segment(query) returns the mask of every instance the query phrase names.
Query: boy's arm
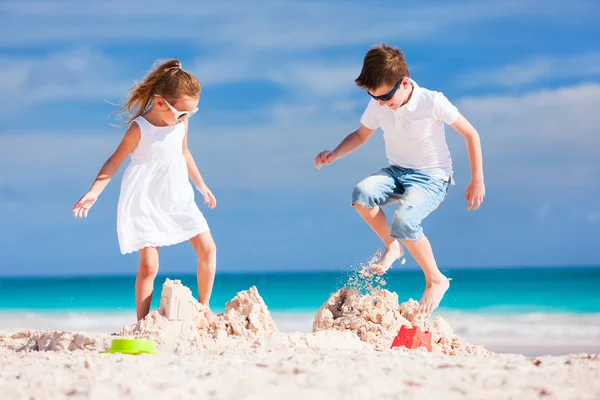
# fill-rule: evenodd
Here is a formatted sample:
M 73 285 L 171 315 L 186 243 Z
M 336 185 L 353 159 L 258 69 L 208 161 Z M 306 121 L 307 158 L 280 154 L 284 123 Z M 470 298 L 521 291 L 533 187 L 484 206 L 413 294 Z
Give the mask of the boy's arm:
M 469 122 L 465 117 L 459 114 L 455 122 L 449 125 L 463 136 L 466 142 L 467 149 L 470 162 L 472 179 L 467 188 L 466 195 L 466 199 L 468 203 L 468 210 L 477 210 L 483 201 L 485 194 L 485 189 L 483 172 L 482 153 L 480 138 L 478 132 Z
M 347 136 L 333 151 L 323 151 L 314 159 L 315 168 L 320 169 L 323 164 L 330 164 L 352 152 L 361 146 L 371 137 L 375 130 L 362 125 L 361 127 Z

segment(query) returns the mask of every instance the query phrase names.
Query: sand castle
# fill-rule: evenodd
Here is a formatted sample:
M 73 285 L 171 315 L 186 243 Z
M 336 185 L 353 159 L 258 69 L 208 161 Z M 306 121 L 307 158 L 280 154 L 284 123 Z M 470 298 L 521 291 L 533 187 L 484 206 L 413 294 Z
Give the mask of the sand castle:
M 379 289 L 363 295 L 355 288 L 343 288 L 333 293 L 317 312 L 311 333 L 280 334 L 264 301 L 254 286 L 247 290 L 239 292 L 225 307 L 225 312 L 212 319 L 205 308 L 194 298 L 190 289 L 177 280 L 166 279 L 163 285 L 159 309 L 153 311 L 140 321 L 125 327 L 115 335 L 88 334 L 84 333 L 20 331 L 0 340 L 1 344 L 19 351 L 29 350 L 42 351 L 105 350 L 114 337 L 126 337 L 152 339 L 160 352 L 184 353 L 218 347 L 239 345 L 288 347 L 303 346 L 313 347 L 337 345 L 346 348 L 366 346 L 378 350 L 388 350 L 401 326 L 415 326 L 432 332 L 432 350 L 450 355 L 485 355 L 490 353 L 482 347 L 466 343 L 457 336 L 450 325 L 442 317 L 436 317 L 432 324 L 425 315 L 417 313 L 418 303 L 411 299 L 399 305 L 398 294 Z

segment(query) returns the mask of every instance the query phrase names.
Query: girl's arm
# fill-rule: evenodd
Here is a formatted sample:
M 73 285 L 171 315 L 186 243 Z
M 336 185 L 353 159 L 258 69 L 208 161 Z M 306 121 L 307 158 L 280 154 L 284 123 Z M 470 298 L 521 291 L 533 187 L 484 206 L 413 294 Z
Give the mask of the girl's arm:
M 186 118 L 185 122 L 185 132 L 183 142 L 183 146 L 182 150 L 184 158 L 185 158 L 189 176 L 199 192 L 204 196 L 204 204 L 208 204 L 210 208 L 216 207 L 216 199 L 204 181 L 192 155 L 189 149 L 187 143 L 188 121 Z
M 97 194 L 97 195 L 101 194 L 108 184 L 110 180 L 118 170 L 128 155 L 133 151 L 140 141 L 141 133 L 138 123 L 132 123 L 126 132 L 121 142 L 115 151 L 103 165 L 89 191 Z
M 115 151 L 111 156 L 104 164 L 101 168 L 89 191 L 77 201 L 72 210 L 75 217 L 87 217 L 88 211 L 96 201 L 98 197 L 106 187 L 111 179 L 118 170 L 127 156 L 133 151 L 139 142 L 141 137 L 141 132 L 137 123 L 132 123 L 126 132 L 121 142 Z

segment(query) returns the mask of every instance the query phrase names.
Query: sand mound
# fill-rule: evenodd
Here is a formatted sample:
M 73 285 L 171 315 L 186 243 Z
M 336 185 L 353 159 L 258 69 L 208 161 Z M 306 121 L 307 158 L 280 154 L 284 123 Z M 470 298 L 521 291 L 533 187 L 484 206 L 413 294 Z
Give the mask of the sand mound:
M 109 335 L 96 334 L 92 333 L 77 333 L 61 331 L 40 331 L 24 330 L 1 336 L 0 337 L 0 347 L 4 347 L 16 351 L 54 351 L 61 352 L 79 350 L 88 350 L 93 351 L 104 350 L 110 343 L 110 339 Z
M 201 336 L 210 336 L 209 324 L 206 315 L 206 309 L 194 299 L 190 289 L 184 286 L 177 280 L 166 279 L 163 285 L 161 300 L 159 309 L 151 312 L 143 319 L 134 324 L 124 327 L 117 335 L 127 337 L 149 339 L 153 340 L 160 352 L 182 352 L 197 346 L 201 343 Z
M 342 288 L 331 295 L 319 310 L 313 323 L 313 332 L 329 330 L 354 332 L 363 342 L 372 344 L 375 348 L 383 350 L 390 347 L 401 326 L 418 326 L 422 329 L 432 331 L 432 350 L 451 355 L 465 355 L 472 354 L 483 355 L 489 352 L 482 347 L 464 343 L 454 332 L 450 325 L 442 317 L 436 317 L 432 325 L 424 314 L 417 314 L 418 302 L 412 299 L 399 305 L 397 294 L 384 290 L 377 290 L 370 294 L 362 295 L 359 291 L 354 289 Z
M 227 304 L 225 313 L 220 315 L 214 326 L 217 330 L 225 330 L 228 335 L 242 336 L 248 338 L 253 338 L 278 331 L 264 301 L 258 292 L 257 288 L 254 286 L 248 290 L 240 292 Z
M 247 339 L 253 339 L 265 334 L 278 331 L 265 303 L 255 287 L 245 291 L 240 292 L 227 304 L 225 313 L 217 315 L 215 320 L 207 314 L 208 310 L 194 299 L 190 289 L 182 285 L 179 280 L 166 279 L 163 285 L 162 295 L 159 309 L 152 312 L 142 320 L 134 324 L 123 328 L 118 336 L 153 339 L 161 352 L 182 352 L 207 347 L 211 340 L 217 339 L 224 343 L 229 336 Z
M 355 333 L 362 341 L 373 344 L 379 348 L 389 347 L 401 325 L 410 323 L 400 314 L 398 306 L 398 295 L 385 290 L 376 291 L 374 295 L 362 295 L 355 289 L 342 288 L 333 294 L 318 311 L 313 324 L 313 332 L 328 330 L 344 331 L 349 330 Z

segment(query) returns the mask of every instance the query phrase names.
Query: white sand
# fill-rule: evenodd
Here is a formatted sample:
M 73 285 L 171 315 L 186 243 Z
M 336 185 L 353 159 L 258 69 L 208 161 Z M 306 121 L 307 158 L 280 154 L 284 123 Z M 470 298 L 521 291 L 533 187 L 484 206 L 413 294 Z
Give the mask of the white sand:
M 270 399 L 405 398 L 430 398 L 438 394 L 448 398 L 499 399 L 600 399 L 600 357 L 586 354 L 557 357 L 530 358 L 520 355 L 499 355 L 463 341 L 441 317 L 431 323 L 414 312 L 417 302 L 409 301 L 399 305 L 397 295 L 386 291 L 376 291 L 370 296 L 361 296 L 353 289 L 343 289 L 333 294 L 318 312 L 313 325 L 313 333 L 280 334 L 272 319 L 267 307 L 255 288 L 240 293 L 226 305 L 226 311 L 215 321 L 207 320 L 204 310 L 178 281 L 167 280 L 163 288 L 161 307 L 139 323 L 124 327 L 120 336 L 153 338 L 161 354 L 136 356 L 98 353 L 108 347 L 115 335 L 25 330 L 0 332 L 0 399 L 173 399 L 177 398 L 204 399 Z M 388 349 L 392 339 L 403 324 L 432 330 L 434 342 L 432 352 L 402 348 Z

